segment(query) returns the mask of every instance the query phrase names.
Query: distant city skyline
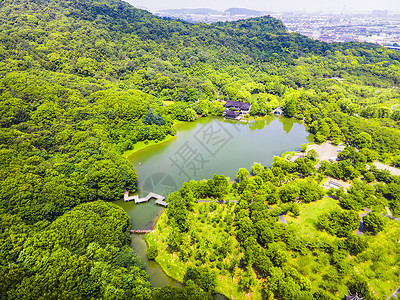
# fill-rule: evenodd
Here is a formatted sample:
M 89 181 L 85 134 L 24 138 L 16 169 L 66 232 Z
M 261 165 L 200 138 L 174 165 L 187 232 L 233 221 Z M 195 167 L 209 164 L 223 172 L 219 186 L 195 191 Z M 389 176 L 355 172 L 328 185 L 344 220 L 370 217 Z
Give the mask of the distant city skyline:
M 400 0 L 339 0 L 331 1 L 309 0 L 289 0 L 271 1 L 249 0 L 204 0 L 200 1 L 196 0 L 188 2 L 179 0 L 124 0 L 137 7 L 145 7 L 151 11 L 167 9 L 200 8 L 208 8 L 223 11 L 229 8 L 235 7 L 240 8 L 245 8 L 264 11 L 293 11 L 316 12 L 320 11 L 355 12 L 361 12 L 377 10 L 386 10 L 394 12 L 400 12 Z

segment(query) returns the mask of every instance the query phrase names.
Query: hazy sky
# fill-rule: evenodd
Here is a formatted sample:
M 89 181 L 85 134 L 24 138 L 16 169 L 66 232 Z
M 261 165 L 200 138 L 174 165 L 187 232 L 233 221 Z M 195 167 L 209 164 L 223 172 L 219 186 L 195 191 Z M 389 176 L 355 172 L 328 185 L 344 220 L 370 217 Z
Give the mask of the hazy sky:
M 153 11 L 162 9 L 173 8 L 210 8 L 218 10 L 225 10 L 232 7 L 236 7 L 270 11 L 328 11 L 362 11 L 381 10 L 400 11 L 400 0 L 263 0 L 201 0 L 184 1 L 180 0 L 124 0 L 135 6 L 143 6 Z

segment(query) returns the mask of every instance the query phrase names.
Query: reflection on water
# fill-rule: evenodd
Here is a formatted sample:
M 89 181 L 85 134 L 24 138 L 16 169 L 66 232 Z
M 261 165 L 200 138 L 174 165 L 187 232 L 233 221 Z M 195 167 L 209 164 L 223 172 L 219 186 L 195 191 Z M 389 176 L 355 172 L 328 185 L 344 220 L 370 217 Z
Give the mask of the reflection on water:
M 122 199 L 115 202 L 114 203 L 122 207 L 127 213 L 131 217 L 132 225 L 132 229 L 140 230 L 141 229 L 151 229 L 154 223 L 163 210 L 161 206 L 156 205 L 154 200 L 149 201 L 151 202 L 140 204 L 136 204 L 132 201 L 133 202 L 124 202 Z
M 149 276 L 149 280 L 153 287 L 162 287 L 166 285 L 176 286 L 179 287 L 183 287 L 180 283 L 168 276 L 167 276 L 158 263 L 148 260 L 146 252 L 147 250 L 147 246 L 144 235 L 140 234 L 132 234 L 132 240 L 131 245 L 136 254 L 140 257 L 145 267 L 146 272 Z
M 279 117 L 279 121 L 283 124 L 283 130 L 288 134 L 290 133 L 294 125 L 294 121 L 293 123 L 292 119 L 281 117 L 280 119 Z
M 301 144 L 308 142 L 307 138 L 309 134 L 301 123 L 293 119 L 269 116 L 269 117 L 257 120 L 252 120 L 248 122 L 226 121 L 220 118 L 201 118 L 195 122 L 182 124 L 177 128 L 178 132 L 177 138 L 170 142 L 157 145 L 134 154 L 130 159 L 134 165 L 139 178 L 139 188 L 148 192 L 149 181 L 153 192 L 165 195 L 175 190 L 174 186 L 179 187 L 186 181 L 212 178 L 213 174 L 222 174 L 233 179 L 240 167 L 250 169 L 255 161 L 271 167 L 274 155 L 280 155 L 284 152 L 294 150 L 300 150 Z M 156 178 L 170 178 L 162 182 Z

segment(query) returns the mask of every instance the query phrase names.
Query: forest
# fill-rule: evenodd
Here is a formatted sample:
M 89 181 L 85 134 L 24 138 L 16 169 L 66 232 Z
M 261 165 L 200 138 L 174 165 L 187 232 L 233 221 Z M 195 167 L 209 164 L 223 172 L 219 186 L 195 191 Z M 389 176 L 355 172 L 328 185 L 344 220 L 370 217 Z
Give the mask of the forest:
M 400 213 L 399 178 L 368 166 L 375 160 L 400 167 L 400 52 L 365 43 L 324 43 L 287 31 L 283 23 L 271 16 L 226 23 L 192 24 L 177 20 L 163 19 L 118 0 L 2 0 L 0 7 L 0 299 L 209 299 L 215 288 L 216 273 L 225 276 L 237 272 L 242 293 L 255 293 L 267 299 L 307 299 L 311 294 L 318 299 L 340 298 L 348 286 L 370 293 L 365 282 L 380 275 L 388 282 L 377 294 L 392 288 L 391 276 L 398 276 L 398 264 L 383 251 L 379 257 L 374 256 L 375 234 L 394 251 L 400 250 L 390 239 L 381 238 L 385 229 L 393 237 L 398 226 L 390 227 L 378 214 L 367 217 L 366 224 L 370 234 L 360 240 L 349 233 L 355 226 L 354 213 L 367 207 L 380 214 L 387 205 L 397 217 Z M 177 274 L 184 287 L 153 289 L 139 259 L 129 246 L 131 221 L 123 210 L 111 202 L 121 199 L 125 190 L 135 193 L 138 176 L 123 154 L 138 148 L 138 143 L 159 142 L 176 134 L 174 124 L 204 116 L 222 116 L 226 99 L 252 103 L 251 117 L 263 117 L 279 106 L 286 116 L 302 120 L 317 142 L 347 143 L 349 147 L 341 153 L 339 162 L 325 163 L 316 171 L 314 157 L 290 164 L 277 158 L 272 168 L 263 167 L 248 181 L 244 169 L 234 185 L 228 184 L 224 176 L 218 175 L 204 183 L 189 183 L 167 200 L 171 203 L 159 223 L 166 221 L 174 234 L 168 244 L 182 259 L 194 264 Z M 323 175 L 354 182 L 350 191 L 332 192 L 340 206 L 315 221 L 319 231 L 329 236 L 327 246 L 316 238 L 309 241 L 300 233 L 296 239 L 276 221 L 276 214 L 302 215 L 297 201 L 310 205 L 326 198 L 317 183 Z M 214 209 L 226 217 L 223 236 L 226 248 L 217 245 L 212 258 L 202 254 L 204 245 L 187 236 L 194 221 L 212 225 Z M 197 205 L 197 199 L 222 199 L 234 197 L 239 203 L 222 206 L 215 204 Z M 362 261 L 371 261 L 372 266 L 363 265 L 364 274 L 353 274 L 347 271 Z M 204 259 L 213 266 L 201 267 L 197 259 Z M 182 250 L 191 243 L 196 251 L 188 253 Z M 216 262 L 236 256 L 233 264 Z M 321 257 L 321 262 L 310 264 L 314 257 Z M 393 264 L 389 271 L 382 271 L 386 264 Z M 317 278 L 307 278 L 306 274 L 319 274 Z M 308 270 L 302 266 L 307 264 L 316 268 Z M 271 212 L 266 205 L 276 206 Z M 369 246 L 361 251 L 360 244 Z
M 184 283 L 191 279 L 201 290 L 221 293 L 228 297 L 239 299 L 343 299 L 348 292 L 357 293 L 366 300 L 385 299 L 397 289 L 400 272 L 398 261 L 399 250 L 398 237 L 400 230 L 399 221 L 383 213 L 386 207 L 398 202 L 399 176 L 379 177 L 380 170 L 364 171 L 364 178 L 368 171 L 377 175 L 376 185 L 370 186 L 363 180 L 356 179 L 348 190 L 331 188 L 325 191 L 321 186 L 327 171 L 322 168 L 316 170 L 317 159 L 307 156 L 292 163 L 281 157 L 275 157 L 271 168 L 254 165 L 251 175 L 246 169 L 239 169 L 235 182 L 228 185 L 228 178 L 215 174 L 213 179 L 185 183 L 180 190 L 168 196 L 169 206 L 158 222 L 156 230 L 146 237 L 149 244 L 148 256 L 160 263 L 167 274 Z M 360 225 L 360 213 L 364 206 L 371 209 L 363 216 L 364 230 L 361 235 L 356 231 Z M 307 173 L 302 172 L 307 164 Z M 385 184 L 384 179 L 391 183 Z

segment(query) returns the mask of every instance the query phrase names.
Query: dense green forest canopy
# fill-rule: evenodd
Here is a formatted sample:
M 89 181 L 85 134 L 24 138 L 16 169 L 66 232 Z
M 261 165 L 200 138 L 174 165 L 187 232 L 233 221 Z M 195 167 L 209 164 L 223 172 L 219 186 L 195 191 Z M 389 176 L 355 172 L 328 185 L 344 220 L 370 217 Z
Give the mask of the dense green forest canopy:
M 148 235 L 147 240 L 156 260 L 175 278 L 185 283 L 190 277 L 201 290 L 213 290 L 238 299 L 282 299 L 286 300 L 313 299 L 344 299 L 344 294 L 349 290 L 367 300 L 384 299 L 399 287 L 397 280 L 400 271 L 397 257 L 400 252 L 397 237 L 400 231 L 399 219 L 395 220 L 385 214 L 385 207 L 391 207 L 395 212 L 399 202 L 396 195 L 400 185 L 400 176 L 379 177 L 381 171 L 359 167 L 365 175 L 369 172 L 378 178 L 374 185 L 356 179 L 347 193 L 342 189 L 332 189 L 325 191 L 320 185 L 326 171 L 322 168 L 316 171 L 317 160 L 308 156 L 297 159 L 294 163 L 275 156 L 272 168 L 263 167 L 251 178 L 244 168 L 238 171 L 236 182 L 230 185 L 224 175 L 214 175 L 214 179 L 186 182 L 181 189 L 168 197 L 169 205 L 153 233 Z M 363 206 L 373 210 L 360 216 Z M 362 216 L 364 231 L 358 233 Z M 391 184 L 384 184 L 383 180 L 390 180 Z M 302 172 L 307 165 L 306 175 Z
M 133 167 L 122 155 L 123 151 L 132 150 L 139 141 L 160 141 L 176 132 L 173 126 L 176 121 L 193 121 L 198 116 L 222 116 L 224 100 L 252 102 L 251 115 L 262 117 L 280 105 L 287 116 L 302 119 L 319 143 L 331 138 L 333 143 L 348 142 L 362 150 L 357 156 L 350 151 L 339 164 L 321 166 L 325 174 L 341 178 L 356 178 L 364 162 L 379 158 L 395 165 L 400 165 L 399 108 L 400 53 L 376 45 L 356 43 L 328 44 L 312 40 L 296 33 L 288 33 L 281 21 L 268 17 L 207 25 L 159 18 L 119 0 L 40 0 L 2 0 L 0 4 L 0 167 L 1 264 L 0 289 L 2 298 L 55 299 L 63 291 L 65 299 L 93 298 L 150 299 L 149 284 L 136 259 L 120 234 L 129 227 L 124 213 L 113 206 L 96 200 L 111 201 L 121 198 L 124 190 L 135 191 L 138 178 Z M 76 279 L 88 285 L 77 290 L 78 283 L 59 280 L 45 288 L 42 284 L 69 272 L 77 272 Z M 390 190 L 381 189 L 393 209 L 398 209 L 395 183 L 391 183 Z M 158 293 L 180 293 L 184 297 L 196 293 L 193 289 L 178 291 L 167 289 Z M 122 223 L 102 223 L 97 218 L 108 218 L 110 214 Z M 346 205 L 362 205 L 349 196 L 341 201 Z M 389 180 L 385 174 L 370 173 L 368 179 L 378 177 L 384 182 Z M 55 273 L 46 273 L 42 262 L 45 257 Z M 306 176 L 310 171 L 306 162 L 300 170 Z M 349 167 L 350 161 L 357 163 L 355 170 Z M 191 278 L 187 287 L 193 287 Z

